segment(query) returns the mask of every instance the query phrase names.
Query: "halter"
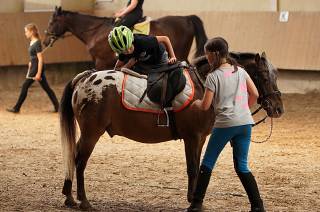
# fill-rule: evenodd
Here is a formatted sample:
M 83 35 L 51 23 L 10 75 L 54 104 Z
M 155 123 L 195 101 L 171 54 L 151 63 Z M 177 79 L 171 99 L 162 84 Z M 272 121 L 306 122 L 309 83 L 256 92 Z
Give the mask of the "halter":
M 263 93 L 264 89 L 262 89 L 261 84 L 262 84 L 260 79 L 259 78 L 257 73 L 255 72 L 254 76 L 252 77 L 256 80 L 257 84 L 257 87 L 259 91 L 259 96 L 257 100 L 257 103 L 260 105 L 258 109 L 257 109 L 252 113 L 252 117 L 253 116 L 259 112 L 262 108 L 266 109 L 270 107 L 272 107 L 272 102 L 271 104 L 270 97 L 273 96 L 281 96 L 281 92 L 277 89 L 271 92 L 267 92 Z M 270 118 L 271 122 L 270 123 L 270 130 L 269 134 L 266 139 L 265 139 L 262 141 L 256 141 L 252 140 L 252 142 L 257 143 L 263 143 L 269 140 L 272 134 L 273 128 L 273 118 Z M 265 122 L 265 121 L 268 117 L 268 115 L 266 115 L 266 116 L 254 124 L 253 127 L 258 125 L 263 122 L 264 124 Z
M 59 34 L 52 32 L 47 31 L 49 30 L 45 30 L 45 35 L 50 36 L 50 42 L 48 46 L 52 47 L 53 43 L 59 39 L 62 38 L 64 38 L 69 37 L 74 35 L 72 34 L 67 35 L 61 34 L 63 35 L 57 35 Z M 104 24 L 105 24 L 105 21 L 103 21 L 103 22 L 94 27 L 91 28 L 80 32 L 80 34 L 94 30 L 100 27 Z

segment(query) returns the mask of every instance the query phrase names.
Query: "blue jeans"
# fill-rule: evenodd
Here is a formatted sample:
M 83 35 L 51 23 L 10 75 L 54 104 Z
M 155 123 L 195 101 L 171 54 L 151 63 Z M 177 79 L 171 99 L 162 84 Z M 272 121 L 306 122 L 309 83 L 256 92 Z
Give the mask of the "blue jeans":
M 238 126 L 226 128 L 214 128 L 211 136 L 209 140 L 207 148 L 203 159 L 201 164 L 212 170 L 214 167 L 218 157 L 225 146 L 230 140 L 232 142 L 234 167 L 237 172 L 245 173 L 249 173 L 250 171 L 248 167 L 248 154 L 250 143 L 251 137 L 251 133 L 252 125 L 245 125 L 241 126 Z

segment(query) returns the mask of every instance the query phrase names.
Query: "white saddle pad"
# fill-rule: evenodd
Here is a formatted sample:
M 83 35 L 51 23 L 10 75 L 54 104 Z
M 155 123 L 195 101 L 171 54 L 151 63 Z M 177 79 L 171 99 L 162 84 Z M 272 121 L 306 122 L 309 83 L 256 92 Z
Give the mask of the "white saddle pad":
M 161 109 L 159 104 L 152 102 L 146 94 L 141 104 L 139 101 L 147 87 L 147 80 L 142 78 L 138 78 L 127 74 L 125 74 L 122 84 L 122 103 L 125 108 L 131 110 L 144 112 L 157 113 L 161 113 Z M 192 100 L 194 96 L 194 86 L 189 73 L 187 70 L 184 70 L 184 74 L 186 78 L 186 85 L 184 89 L 176 96 L 172 103 L 173 108 L 174 112 L 178 112 L 184 109 Z

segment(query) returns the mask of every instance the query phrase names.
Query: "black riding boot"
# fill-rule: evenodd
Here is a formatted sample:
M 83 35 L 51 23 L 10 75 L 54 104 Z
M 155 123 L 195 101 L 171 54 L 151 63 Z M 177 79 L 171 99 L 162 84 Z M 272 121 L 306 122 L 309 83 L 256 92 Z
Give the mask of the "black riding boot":
M 198 212 L 202 211 L 202 205 L 205 194 L 210 180 L 211 174 L 212 171 L 210 169 L 203 165 L 201 165 L 200 168 L 199 174 L 198 176 L 196 188 L 193 195 L 193 199 L 190 206 L 187 210 L 189 212 Z
M 245 189 L 248 196 L 249 200 L 251 204 L 251 211 L 254 212 L 265 212 L 264 205 L 263 207 L 263 202 L 260 196 L 258 187 L 255 179 L 251 172 L 247 173 L 241 173 L 239 172 L 237 173 L 240 179 L 242 184 Z

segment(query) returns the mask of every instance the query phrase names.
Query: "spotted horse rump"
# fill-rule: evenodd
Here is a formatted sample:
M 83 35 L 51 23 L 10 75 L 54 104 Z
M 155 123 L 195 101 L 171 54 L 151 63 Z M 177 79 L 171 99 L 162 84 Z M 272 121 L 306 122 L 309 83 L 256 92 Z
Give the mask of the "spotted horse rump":
M 141 102 L 139 101 L 147 87 L 147 81 L 145 78 L 141 78 L 124 73 L 120 71 L 108 70 L 94 72 L 90 71 L 82 72 L 75 77 L 72 83 L 74 87 L 74 90 L 72 98 L 72 106 L 81 106 L 79 114 L 87 102 L 93 102 L 98 103 L 102 100 L 104 91 L 109 87 L 115 87 L 121 98 L 122 105 L 129 110 L 153 113 L 162 113 L 160 105 L 151 101 L 146 94 Z M 184 69 L 183 73 L 186 78 L 186 84 L 184 88 L 173 100 L 172 104 L 174 112 L 182 111 L 186 107 L 187 107 L 194 97 L 194 86 L 188 71 Z

